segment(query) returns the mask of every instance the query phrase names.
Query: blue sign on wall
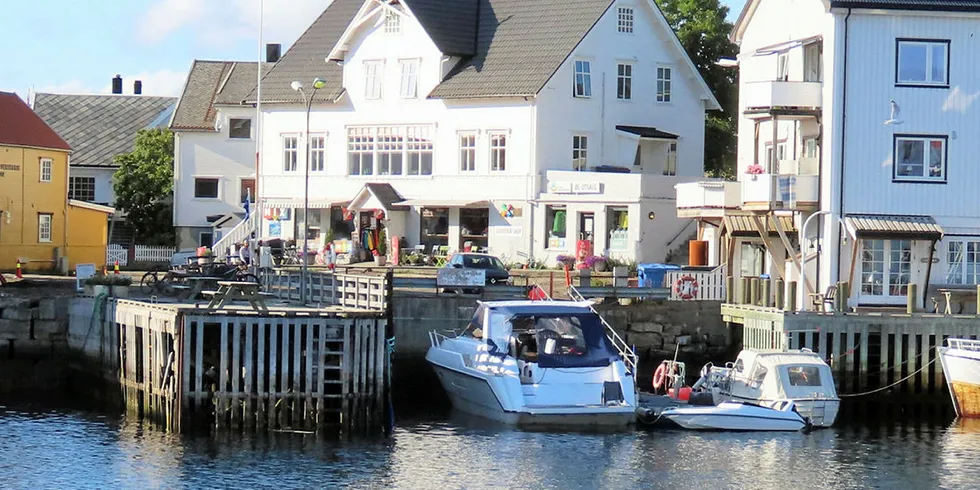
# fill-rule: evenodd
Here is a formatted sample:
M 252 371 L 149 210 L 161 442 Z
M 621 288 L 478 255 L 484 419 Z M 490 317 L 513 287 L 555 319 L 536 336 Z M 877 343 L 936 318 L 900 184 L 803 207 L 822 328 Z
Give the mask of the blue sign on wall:
M 269 223 L 269 233 L 271 237 L 281 237 L 281 223 L 277 221 L 273 221 Z

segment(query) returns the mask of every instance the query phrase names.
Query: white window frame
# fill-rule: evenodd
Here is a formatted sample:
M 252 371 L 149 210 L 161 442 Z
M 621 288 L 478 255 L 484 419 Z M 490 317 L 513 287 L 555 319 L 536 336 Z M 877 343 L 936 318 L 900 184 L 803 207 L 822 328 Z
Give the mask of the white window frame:
M 945 183 L 947 179 L 948 138 L 944 135 L 895 135 L 893 146 L 893 182 Z M 899 159 L 899 149 L 901 142 L 921 142 L 923 146 L 921 164 L 910 162 L 905 171 L 910 171 L 915 167 L 921 165 L 921 175 L 899 175 L 900 166 Z M 941 156 L 938 175 L 931 175 L 933 167 L 931 163 L 931 148 L 935 142 L 941 143 Z
M 479 134 L 475 131 L 460 131 L 457 136 L 459 167 L 460 173 L 474 173 L 477 169 L 477 148 L 479 144 Z M 471 140 L 472 145 L 464 145 L 465 140 Z
M 399 60 L 400 70 L 400 96 L 404 99 L 414 99 L 418 98 L 418 80 L 420 64 L 420 59 L 407 59 L 403 60 Z
M 53 167 L 53 160 L 50 158 L 40 158 L 39 163 L 39 181 L 48 183 L 52 181 Z
M 667 103 L 671 102 L 672 96 L 672 67 L 665 65 L 657 65 L 656 70 L 656 101 L 659 103 Z
M 213 175 L 195 175 L 193 178 L 193 185 L 192 192 L 193 200 L 200 200 L 211 201 L 220 200 L 222 197 L 222 177 Z M 197 184 L 198 180 L 212 180 L 217 181 L 217 191 L 215 197 L 201 197 L 197 196 Z
M 950 41 L 937 39 L 906 39 L 900 38 L 896 40 L 895 86 L 913 86 L 936 87 L 944 88 L 949 87 L 950 65 Z M 902 47 L 922 46 L 926 47 L 925 68 L 925 80 L 902 79 Z M 935 54 L 934 47 L 943 47 L 942 79 L 935 79 L 934 74 Z
M 326 170 L 326 147 L 328 134 L 324 133 L 313 133 L 309 135 L 310 141 L 310 146 L 309 163 L 311 172 L 322 172 Z
M 677 171 L 677 150 L 678 146 L 676 141 L 666 142 L 666 151 L 663 175 L 672 176 L 676 175 Z
M 782 52 L 777 55 L 777 66 L 776 81 L 788 81 L 789 77 L 789 54 L 786 52 Z
M 383 30 L 386 35 L 397 35 L 402 33 L 401 25 L 401 15 L 390 8 L 385 8 L 383 19 Z
M 92 176 L 70 176 L 68 194 L 69 199 L 73 199 L 85 202 L 95 202 L 96 198 L 96 179 Z M 78 194 L 78 182 L 85 179 L 87 189 L 89 181 L 91 184 L 91 200 L 87 199 L 82 199 Z
M 247 140 L 251 140 L 253 136 L 252 123 L 252 119 L 244 117 L 229 117 L 227 122 L 228 132 L 228 139 L 238 141 Z M 233 125 L 232 121 L 237 121 L 235 120 L 240 120 L 249 121 L 249 135 L 246 137 L 240 137 L 232 136 L 232 131 Z
M 634 63 L 622 62 L 617 64 L 617 92 L 616 96 L 618 100 L 632 100 L 632 82 L 634 67 Z
M 394 177 L 432 177 L 435 169 L 435 125 L 380 125 L 376 126 L 347 126 L 346 175 L 353 177 L 371 177 L 375 176 Z M 383 156 L 388 156 L 388 173 L 382 173 L 381 162 Z M 396 161 L 400 164 L 398 173 L 392 172 L 392 163 Z M 352 172 L 355 155 L 358 172 Z M 413 164 L 417 164 L 417 171 L 413 172 Z
M 619 6 L 617 9 L 617 32 L 624 34 L 634 34 L 635 18 L 635 12 L 633 6 Z
M 816 137 L 810 137 L 804 139 L 804 158 L 818 158 L 818 146 Z
M 239 187 L 238 185 L 239 193 L 239 203 L 244 205 L 246 195 L 242 193 L 243 183 L 247 180 L 251 180 L 253 183 L 253 187 L 257 187 L 257 177 L 241 177 L 238 179 Z M 251 200 L 250 202 L 254 204 L 256 200 L 256 196 L 254 192 L 251 196 Z
M 578 134 L 574 134 L 572 138 L 572 167 L 573 171 L 586 171 L 588 167 L 588 135 L 580 133 Z
M 573 59 L 573 97 L 578 98 L 591 98 L 592 94 L 591 85 L 591 67 L 592 61 L 587 59 Z M 579 82 L 581 78 L 581 84 Z
M 510 139 L 510 131 L 488 131 L 488 139 L 489 143 L 488 147 L 489 161 L 489 167 L 491 172 L 506 172 L 508 140 Z M 500 144 L 501 136 L 503 144 Z
M 38 243 L 52 243 L 53 227 L 53 213 L 38 213 Z
M 980 283 L 980 237 L 959 237 L 948 240 L 945 249 L 946 274 L 944 284 L 972 285 Z
M 299 155 L 299 144 L 300 138 L 298 134 L 281 134 L 282 171 L 286 173 L 296 172 L 298 169 Z M 292 142 L 292 146 L 288 146 L 290 142 Z
M 379 100 L 383 98 L 384 78 L 384 61 L 380 60 L 368 60 L 363 62 L 364 84 L 365 82 L 364 98 L 368 100 Z

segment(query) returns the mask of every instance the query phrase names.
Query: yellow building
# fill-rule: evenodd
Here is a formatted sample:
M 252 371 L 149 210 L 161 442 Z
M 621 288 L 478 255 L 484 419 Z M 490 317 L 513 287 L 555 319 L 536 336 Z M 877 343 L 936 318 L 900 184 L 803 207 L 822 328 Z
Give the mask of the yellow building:
M 0 92 L 0 269 L 13 270 L 20 259 L 25 271 L 55 270 L 59 268 L 58 257 L 65 256 L 71 270 L 78 263 L 95 263 L 100 268 L 105 262 L 106 213 L 112 214 L 112 208 L 67 201 L 69 155 L 72 148 L 49 127 L 16 94 Z

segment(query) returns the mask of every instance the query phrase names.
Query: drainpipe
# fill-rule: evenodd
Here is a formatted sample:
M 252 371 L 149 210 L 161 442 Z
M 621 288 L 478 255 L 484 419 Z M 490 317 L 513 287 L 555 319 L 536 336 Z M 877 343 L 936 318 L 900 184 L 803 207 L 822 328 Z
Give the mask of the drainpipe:
M 537 194 L 540 189 L 540 179 L 536 178 L 540 171 L 536 155 L 536 142 L 538 133 L 536 108 L 536 98 L 532 98 L 529 117 L 530 121 L 530 129 L 529 158 L 527 176 L 525 187 L 525 202 L 528 209 L 528 215 L 526 219 L 528 240 L 528 264 L 534 259 L 535 252 L 534 235 L 534 217 L 537 206 L 531 200 L 537 201 Z
M 839 167 L 839 190 L 838 215 L 843 219 L 844 201 L 844 178 L 843 180 L 845 162 L 846 120 L 847 80 L 848 27 L 849 25 L 848 21 L 851 14 L 851 9 L 849 8 L 844 20 L 844 31 L 842 68 L 843 72 L 842 77 L 842 84 L 843 88 L 842 93 L 841 130 L 840 149 L 841 153 Z M 841 267 L 842 240 L 839 239 L 837 245 L 837 253 L 836 270 L 838 278 L 840 277 Z M 854 246 L 858 246 L 855 242 Z

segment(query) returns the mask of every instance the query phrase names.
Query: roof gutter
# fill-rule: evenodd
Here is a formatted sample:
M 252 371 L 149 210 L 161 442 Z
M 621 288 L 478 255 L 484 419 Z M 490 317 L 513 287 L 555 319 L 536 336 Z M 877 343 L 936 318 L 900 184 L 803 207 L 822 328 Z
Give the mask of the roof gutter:
M 849 7 L 844 20 L 843 55 L 842 60 L 842 97 L 841 102 L 842 108 L 841 115 L 841 129 L 839 173 L 839 194 L 838 211 L 837 216 L 842 219 L 844 207 L 844 173 L 846 149 L 846 120 L 847 98 L 847 63 L 849 32 L 849 19 L 852 13 Z M 842 261 L 841 260 L 842 244 L 840 238 L 837 243 L 836 277 L 840 279 Z M 852 246 L 858 246 L 855 242 Z

